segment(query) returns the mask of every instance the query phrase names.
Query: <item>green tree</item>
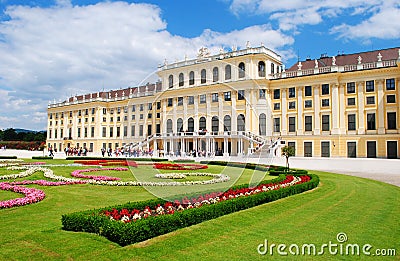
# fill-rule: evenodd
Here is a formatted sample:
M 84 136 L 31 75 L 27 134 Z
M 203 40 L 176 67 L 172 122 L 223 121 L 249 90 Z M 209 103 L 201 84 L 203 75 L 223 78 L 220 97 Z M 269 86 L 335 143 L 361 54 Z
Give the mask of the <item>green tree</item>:
M 289 169 L 289 159 L 291 156 L 295 156 L 295 149 L 293 147 L 289 146 L 286 146 L 282 148 L 282 157 L 283 155 L 286 159 L 286 167 L 288 171 Z
M 6 141 L 13 141 L 17 140 L 17 135 L 16 131 L 12 128 L 11 128 L 4 130 L 3 135 L 3 139 Z

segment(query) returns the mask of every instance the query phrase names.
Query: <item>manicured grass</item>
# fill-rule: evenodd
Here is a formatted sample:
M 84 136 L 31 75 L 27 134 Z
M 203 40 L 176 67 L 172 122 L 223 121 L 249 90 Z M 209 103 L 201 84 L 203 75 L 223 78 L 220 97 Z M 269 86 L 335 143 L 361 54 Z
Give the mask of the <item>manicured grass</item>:
M 232 260 L 271 259 L 271 255 L 262 256 L 257 253 L 257 246 L 267 239 L 270 244 L 297 244 L 312 243 L 319 246 L 330 241 L 337 243 L 336 236 L 339 232 L 345 232 L 348 237 L 347 243 L 370 244 L 376 248 L 395 248 L 399 260 L 400 244 L 400 229 L 398 223 L 400 216 L 400 188 L 375 181 L 348 176 L 319 172 L 312 172 L 320 176 L 320 186 L 315 190 L 212 220 L 143 242 L 125 247 L 120 247 L 104 238 L 93 234 L 69 232 L 61 230 L 61 214 L 119 204 L 126 202 L 151 199 L 153 195 L 141 187 L 118 187 L 83 185 L 52 187 L 38 187 L 46 192 L 46 199 L 39 203 L 17 208 L 0 210 L 0 260 L 7 260 L 134 260 Z M 306 260 L 314 259 L 327 260 L 346 259 L 363 260 L 367 257 L 332 256 L 326 253 L 321 256 L 288 256 L 289 260 L 301 259 Z M 249 182 L 254 173 L 246 171 L 235 180 L 236 184 Z M 207 172 L 216 171 L 219 166 L 212 166 Z M 383 260 L 392 260 L 397 258 L 390 257 Z M 93 174 L 104 175 L 101 171 Z M 279 257 L 275 252 L 272 258 Z

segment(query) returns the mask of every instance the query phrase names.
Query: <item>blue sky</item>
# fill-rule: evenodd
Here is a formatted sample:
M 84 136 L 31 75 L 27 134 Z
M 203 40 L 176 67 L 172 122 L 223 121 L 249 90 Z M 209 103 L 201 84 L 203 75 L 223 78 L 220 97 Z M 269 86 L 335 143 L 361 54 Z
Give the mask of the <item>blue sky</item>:
M 58 0 L 54 1 L 34 0 L 0 0 L 0 128 L 24 128 L 38 130 L 46 129 L 47 107 L 49 101 L 64 100 L 73 95 L 134 86 L 156 80 L 155 72 L 158 65 L 166 59 L 171 62 L 184 59 L 185 55 L 194 59 L 199 48 L 205 46 L 215 53 L 222 47 L 227 50 L 235 45 L 242 49 L 248 40 L 252 46 L 258 46 L 262 43 L 280 54 L 287 68 L 299 59 L 318 58 L 323 52 L 330 56 L 340 53 L 352 53 L 399 46 L 400 32 L 400 3 L 396 0 L 282 0 L 278 1 L 260 0 L 154 1 L 132 1 Z

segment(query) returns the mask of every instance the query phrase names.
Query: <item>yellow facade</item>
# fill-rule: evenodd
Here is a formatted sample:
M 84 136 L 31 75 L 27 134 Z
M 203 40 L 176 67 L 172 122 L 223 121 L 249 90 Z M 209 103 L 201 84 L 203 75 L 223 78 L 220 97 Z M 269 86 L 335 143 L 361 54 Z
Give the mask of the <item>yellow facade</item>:
M 371 62 L 371 53 L 360 53 L 353 64 L 343 64 L 355 56 L 337 57 L 332 57 L 327 65 L 326 59 L 315 60 L 315 67 L 302 68 L 302 63 L 288 70 L 284 69 L 279 55 L 262 46 L 212 55 L 202 48 L 198 58 L 161 66 L 158 72 L 161 82 L 141 87 L 73 97 L 61 103 L 56 103 L 48 105 L 48 145 L 62 150 L 66 147 L 85 147 L 93 151 L 99 151 L 103 147 L 127 147 L 154 150 L 156 156 L 171 154 L 189 155 L 194 150 L 219 155 L 231 155 L 258 154 L 271 149 L 271 144 L 279 138 L 286 144 L 295 147 L 296 156 L 329 157 L 365 157 L 400 158 L 400 112 L 399 103 L 400 63 L 399 56 L 377 57 L 375 62 Z M 380 51 L 385 55 L 390 52 L 399 53 L 397 49 Z M 304 67 L 312 62 L 304 60 Z

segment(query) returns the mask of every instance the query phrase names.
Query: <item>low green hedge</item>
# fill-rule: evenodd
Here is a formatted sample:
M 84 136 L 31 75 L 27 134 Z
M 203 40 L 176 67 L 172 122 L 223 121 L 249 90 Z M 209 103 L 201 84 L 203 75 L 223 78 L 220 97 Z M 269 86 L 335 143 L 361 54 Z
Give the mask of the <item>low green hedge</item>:
M 0 159 L 17 159 L 17 156 L 0 156 Z
M 268 171 L 270 167 L 269 165 L 264 165 L 253 163 L 242 163 L 238 162 L 220 161 L 200 161 L 201 164 L 215 165 L 224 166 L 236 167 L 264 171 Z
M 53 157 L 47 156 L 32 156 L 32 159 L 38 160 L 42 160 L 53 159 Z
M 269 174 L 273 176 L 278 176 L 282 174 L 298 175 L 302 175 L 307 174 L 307 172 L 306 170 L 296 169 L 290 169 L 288 170 L 284 167 L 280 167 L 282 168 L 275 169 L 271 169 L 269 170 Z
M 155 199 L 146 201 L 129 203 L 122 205 L 100 209 L 73 213 L 69 214 L 64 214 L 61 219 L 64 230 L 87 232 L 99 234 L 120 245 L 124 246 L 142 241 L 186 227 L 238 211 L 246 209 L 309 190 L 318 186 L 319 180 L 318 176 L 311 174 L 307 174 L 312 178 L 307 182 L 275 190 L 269 191 L 219 202 L 215 204 L 205 205 L 199 208 L 187 209 L 183 211 L 168 215 L 154 216 L 132 222 L 126 223 L 110 220 L 110 218 L 100 213 L 106 210 L 110 211 L 114 208 L 118 210 L 125 208 L 129 210 L 136 209 L 143 209 L 147 206 L 153 209 L 159 204 L 163 205 L 167 202 L 162 199 Z M 286 177 L 282 175 L 272 181 L 265 181 L 261 184 L 268 184 L 281 181 Z M 242 185 L 231 188 L 235 189 L 248 186 L 249 185 Z
M 196 161 L 192 159 L 177 159 L 172 162 L 179 163 L 195 163 Z

